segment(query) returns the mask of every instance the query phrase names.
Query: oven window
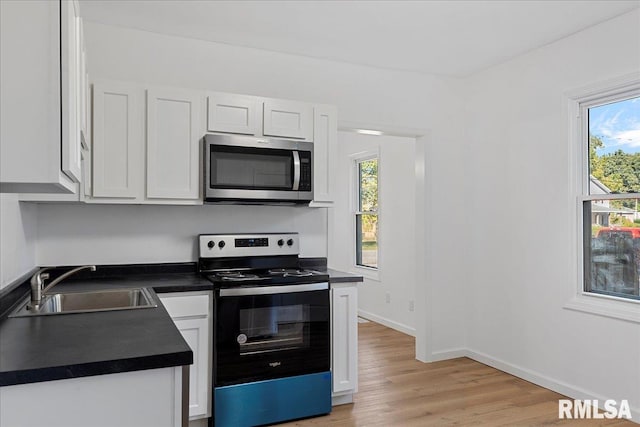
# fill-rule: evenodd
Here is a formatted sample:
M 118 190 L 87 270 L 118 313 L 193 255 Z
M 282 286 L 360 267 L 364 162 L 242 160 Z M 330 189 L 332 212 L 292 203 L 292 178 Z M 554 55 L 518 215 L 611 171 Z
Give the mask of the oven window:
M 210 182 L 211 188 L 230 189 L 281 190 L 291 190 L 293 186 L 293 156 L 291 151 L 285 150 L 211 145 L 210 162 L 211 167 Z
M 238 338 L 241 356 L 287 350 L 309 348 L 309 328 L 306 326 L 310 320 L 308 305 L 290 305 L 282 306 L 240 309 L 240 334 Z

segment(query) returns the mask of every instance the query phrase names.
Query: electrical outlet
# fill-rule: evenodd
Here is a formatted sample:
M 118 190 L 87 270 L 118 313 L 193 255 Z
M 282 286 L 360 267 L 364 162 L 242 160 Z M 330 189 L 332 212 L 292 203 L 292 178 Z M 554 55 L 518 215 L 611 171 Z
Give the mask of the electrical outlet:
M 414 311 L 414 302 L 415 301 L 411 300 L 409 302 L 409 311 L 412 312 Z
M 390 303 L 391 301 L 391 296 L 389 292 L 388 291 L 385 295 L 385 299 L 386 303 Z

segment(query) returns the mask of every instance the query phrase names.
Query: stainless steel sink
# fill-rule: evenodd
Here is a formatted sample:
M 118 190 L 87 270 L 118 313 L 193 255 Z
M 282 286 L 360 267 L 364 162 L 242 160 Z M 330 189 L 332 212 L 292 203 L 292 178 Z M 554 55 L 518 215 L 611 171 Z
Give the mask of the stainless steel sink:
M 131 289 L 121 289 L 79 292 L 64 292 L 46 295 L 39 309 L 35 310 L 27 308 L 30 301 L 29 298 L 16 309 L 9 317 L 17 317 L 47 315 L 75 313 L 80 313 L 151 308 L 157 307 L 157 303 L 147 288 L 133 288 Z

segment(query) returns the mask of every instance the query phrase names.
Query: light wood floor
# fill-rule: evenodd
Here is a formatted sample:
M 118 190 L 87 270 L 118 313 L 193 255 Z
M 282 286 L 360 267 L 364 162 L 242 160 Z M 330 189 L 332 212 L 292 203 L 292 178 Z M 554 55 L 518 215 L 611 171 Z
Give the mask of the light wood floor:
M 414 338 L 375 323 L 359 323 L 359 389 L 352 404 L 335 407 L 330 415 L 287 423 L 280 426 L 443 426 L 475 425 L 496 426 L 533 426 L 548 425 L 571 426 L 638 426 L 626 420 L 558 420 L 558 400 L 563 396 L 467 358 L 461 358 L 427 364 L 416 361 L 414 357 L 415 342 Z

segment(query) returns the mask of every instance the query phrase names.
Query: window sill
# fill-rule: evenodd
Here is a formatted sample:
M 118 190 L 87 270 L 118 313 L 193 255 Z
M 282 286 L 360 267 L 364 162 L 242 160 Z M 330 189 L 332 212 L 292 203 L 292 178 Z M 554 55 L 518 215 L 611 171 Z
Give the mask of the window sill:
M 616 319 L 640 324 L 640 301 L 630 300 L 610 296 L 586 293 L 583 293 L 572 298 L 564 307 L 566 309 L 583 312 Z
M 377 281 L 380 281 L 379 276 L 379 269 L 361 266 L 356 265 L 355 267 L 354 265 L 351 272 L 355 274 L 361 275 L 366 278 Z

